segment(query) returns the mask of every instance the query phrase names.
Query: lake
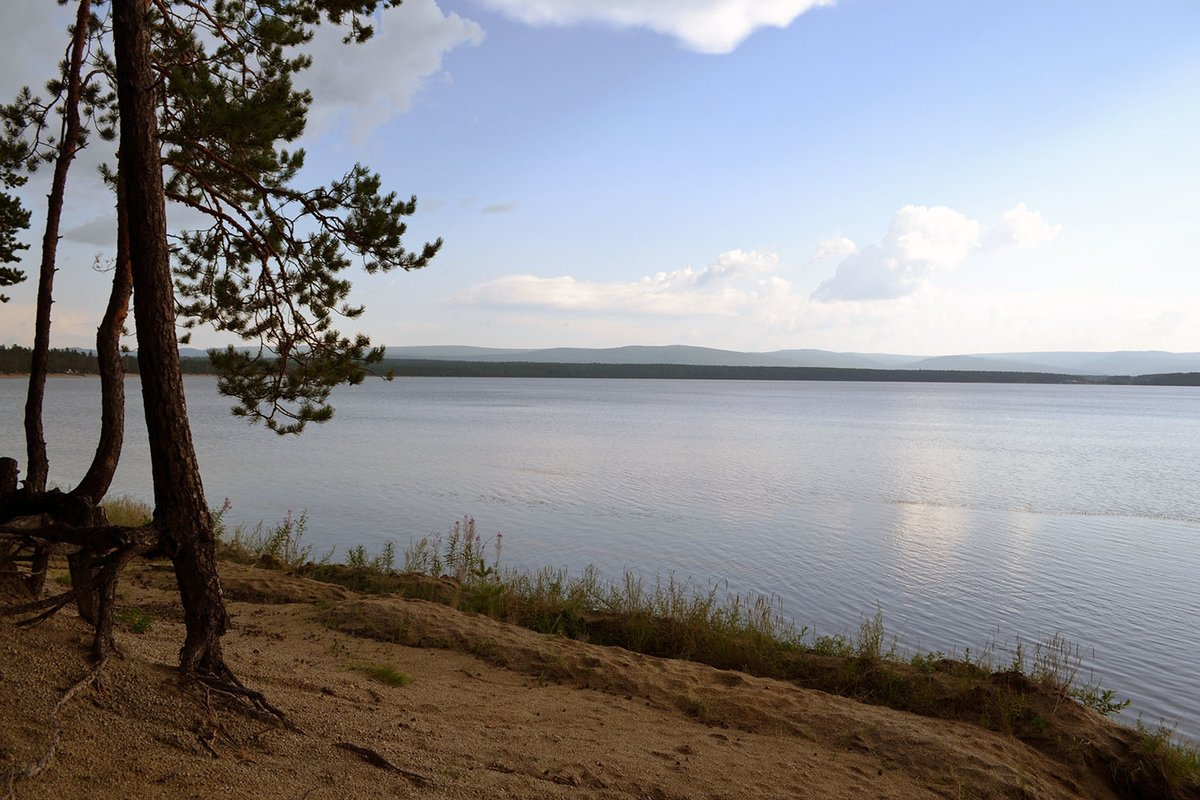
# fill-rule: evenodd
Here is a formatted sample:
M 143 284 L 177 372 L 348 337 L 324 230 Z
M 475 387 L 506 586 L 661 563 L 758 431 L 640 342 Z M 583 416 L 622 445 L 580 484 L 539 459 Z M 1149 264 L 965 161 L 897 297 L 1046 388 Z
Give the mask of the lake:
M 904 647 L 962 653 L 994 647 L 1000 664 L 1019 636 L 1028 646 L 1058 634 L 1084 648 L 1083 674 L 1135 701 L 1128 718 L 1179 725 L 1178 732 L 1200 740 L 1200 483 L 1200 390 L 1193 388 L 864 383 L 487 379 L 405 379 L 374 381 L 335 394 L 335 420 L 286 439 L 231 417 L 210 376 L 188 378 L 189 405 L 208 497 L 214 506 L 230 498 L 230 522 L 279 521 L 288 510 L 309 513 L 307 540 L 321 553 L 361 544 L 373 552 L 391 539 L 400 550 L 421 536 L 443 534 L 455 520 L 471 514 L 485 538 L 503 533 L 503 564 L 519 567 L 563 566 L 576 571 L 591 563 L 614 579 L 626 569 L 691 579 L 701 587 L 777 597 L 786 616 L 820 634 L 851 632 L 878 607 Z M 98 380 L 90 378 L 52 378 L 46 412 L 52 479 L 67 487 L 82 474 L 97 440 Z M 140 410 L 130 413 L 126 452 L 112 492 L 149 499 L 150 471 Z M 0 454 L 23 458 L 24 381 L 0 382 Z M 141 402 L 136 380 L 130 380 L 129 398 Z

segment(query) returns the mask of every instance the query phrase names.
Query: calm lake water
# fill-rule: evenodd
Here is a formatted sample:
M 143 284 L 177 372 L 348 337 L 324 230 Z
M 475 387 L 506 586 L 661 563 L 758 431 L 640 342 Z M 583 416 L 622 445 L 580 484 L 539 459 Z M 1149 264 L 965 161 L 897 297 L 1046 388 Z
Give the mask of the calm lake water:
M 309 512 L 309 539 L 318 552 L 361 544 L 374 551 L 391 539 L 401 550 L 416 537 L 444 533 L 454 520 L 472 514 L 485 538 L 503 532 L 503 563 L 520 567 L 597 565 L 610 578 L 629 567 L 652 578 L 657 573 L 779 598 L 785 615 L 819 633 L 850 632 L 878 606 L 904 646 L 961 653 L 995 646 L 998 663 L 1019 637 L 1029 644 L 1059 634 L 1084 648 L 1083 674 L 1135 701 L 1128 718 L 1179 725 L 1179 733 L 1200 740 L 1200 391 L 1193 388 L 909 384 L 494 379 L 405 379 L 367 384 L 335 394 L 335 420 L 286 439 L 233 418 L 210 377 L 188 380 L 190 410 L 210 502 L 230 498 L 232 522 L 278 521 L 288 510 Z M 52 480 L 68 486 L 82 474 L 95 443 L 98 381 L 63 377 L 50 383 L 47 410 Z M 113 491 L 149 499 L 150 472 L 140 413 L 131 413 L 126 454 Z M 0 380 L 0 454 L 23 458 L 23 381 Z M 129 397 L 140 403 L 140 389 L 131 381 Z

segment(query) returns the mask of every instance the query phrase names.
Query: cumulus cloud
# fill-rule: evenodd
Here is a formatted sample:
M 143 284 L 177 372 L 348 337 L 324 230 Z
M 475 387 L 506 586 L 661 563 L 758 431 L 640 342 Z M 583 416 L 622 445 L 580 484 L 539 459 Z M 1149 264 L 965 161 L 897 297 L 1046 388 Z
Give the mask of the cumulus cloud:
M 963 261 L 979 244 L 980 225 L 959 212 L 944 206 L 928 207 L 909 205 L 900 209 L 893 219 L 883 248 L 906 266 L 951 267 Z
M 710 264 L 699 270 L 688 267 L 670 272 L 659 272 L 632 282 L 601 282 L 580 280 L 570 276 L 544 277 L 529 275 L 506 276 L 472 288 L 457 299 L 475 305 L 533 307 L 565 311 L 584 311 L 606 313 L 636 312 L 677 316 L 707 315 L 726 316 L 735 315 L 771 291 L 779 289 L 778 285 L 762 278 L 778 264 L 778 255 L 764 251 L 732 250 L 721 254 Z
M 297 83 L 313 92 L 314 103 L 310 120 L 312 130 L 317 133 L 340 121 L 351 125 L 351 134 L 362 139 L 379 125 L 410 108 L 415 96 L 429 78 L 440 73 L 445 54 L 459 46 L 480 44 L 485 33 L 477 23 L 453 13 L 444 14 L 435 0 L 406 0 L 402 6 L 385 11 L 375 23 L 375 35 L 363 45 L 349 45 L 342 42 L 345 30 L 322 24 L 304 50 L 313 56 L 313 66 L 299 77 Z
M 984 232 L 980 223 L 949 207 L 906 206 L 898 210 L 881 245 L 871 245 L 849 255 L 840 262 L 833 276 L 822 282 L 812 294 L 812 300 L 821 301 L 894 299 L 918 291 L 936 272 L 954 268 L 975 254 L 1011 246 L 1034 247 L 1053 240 L 1061 226 L 1047 224 L 1039 213 L 1028 209 L 1023 202 L 1001 216 L 1000 221 Z
M 1047 243 L 1055 238 L 1061 230 L 1061 225 L 1052 225 L 1046 222 L 1038 212 L 1030 210 L 1024 203 L 1021 203 L 1002 215 L 1001 220 L 992 227 L 988 233 L 987 242 L 992 247 L 1015 246 L 1022 249 L 1035 247 Z
M 689 268 L 672 274 L 673 276 L 694 277 L 694 286 L 701 287 L 725 280 L 749 276 L 758 276 L 773 271 L 779 262 L 777 254 L 765 251 L 733 249 L 720 254 L 717 259 L 700 271 L 694 272 Z M 661 277 L 665 273 L 657 273 Z
M 675 38 L 689 48 L 699 52 L 718 54 L 731 52 L 756 30 L 763 27 L 785 28 L 802 14 L 816 7 L 833 5 L 837 0 L 654 0 L 650 3 L 645 0 L 479 0 L 485 5 L 530 25 L 570 25 L 582 23 L 599 23 L 621 28 L 646 28 Z

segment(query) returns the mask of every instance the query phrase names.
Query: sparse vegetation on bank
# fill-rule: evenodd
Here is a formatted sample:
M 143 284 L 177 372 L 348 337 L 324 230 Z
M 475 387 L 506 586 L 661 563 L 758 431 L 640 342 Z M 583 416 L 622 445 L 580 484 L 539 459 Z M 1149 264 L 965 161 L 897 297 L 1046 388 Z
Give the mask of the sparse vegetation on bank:
M 504 569 L 500 563 L 501 537 L 484 540 L 470 517 L 454 524 L 444 536 L 422 538 L 398 557 L 393 543 L 372 554 L 360 545 L 349 550 L 345 563 L 334 563 L 332 551 L 314 562 L 312 546 L 303 541 L 308 518 L 289 513 L 279 524 L 222 531 L 221 557 L 279 569 L 367 594 L 387 594 L 436 602 L 549 634 L 748 673 L 933 718 L 959 720 L 1014 736 L 1042 751 L 1061 757 L 1102 758 L 1074 733 L 1087 713 L 1113 714 L 1128 705 L 1111 690 L 1079 680 L 1080 649 L 1060 638 L 1030 645 L 1019 641 L 1009 651 L 987 646 L 982 653 L 904 652 L 898 640 L 887 632 L 881 610 L 863 619 L 854 633 L 818 636 L 786 619 L 777 603 L 763 597 L 750 600 L 712 588 L 704 590 L 670 576 L 649 581 L 630 572 L 618 583 L 605 582 L 594 567 L 577 574 L 549 568 L 530 573 Z M 1129 797 L 1190 797 L 1200 790 L 1200 753 L 1168 728 L 1139 726 L 1124 744 L 1104 756 L 1117 786 Z M 361 607 L 329 609 L 324 620 L 332 630 L 403 644 L 430 646 L 426 641 L 410 641 L 404 626 L 373 618 Z M 704 716 L 703 701 L 692 698 L 686 713 Z M 380 667 L 379 676 L 351 665 L 376 680 L 393 684 Z

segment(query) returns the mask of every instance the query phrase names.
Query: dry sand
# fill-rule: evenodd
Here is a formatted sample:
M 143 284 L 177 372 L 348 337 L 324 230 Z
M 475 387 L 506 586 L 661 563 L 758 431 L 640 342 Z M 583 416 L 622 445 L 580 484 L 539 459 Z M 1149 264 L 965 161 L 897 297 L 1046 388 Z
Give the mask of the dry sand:
M 151 611 L 156 620 L 143 635 L 122 629 L 117 636 L 125 657 L 109 659 L 99 688 L 85 687 L 60 710 L 61 737 L 46 770 L 11 787 L 18 798 L 294 798 L 298 800 L 389 797 L 463 798 L 1113 798 L 1098 778 L 1050 759 L 1013 738 L 961 723 L 933 720 L 736 673 L 550 637 L 422 601 L 386 597 L 360 598 L 338 587 L 230 563 L 221 566 L 234 624 L 225 639 L 229 663 L 248 685 L 262 691 L 302 732 L 288 730 L 231 710 L 196 687 L 181 687 L 173 668 L 184 631 L 168 565 L 135 563 L 122 576 L 122 603 Z M 57 732 L 52 710 L 63 691 L 87 673 L 90 631 L 69 611 L 37 627 L 18 631 L 10 619 L 0 620 L 0 773 L 34 763 L 46 752 Z M 389 664 L 412 678 L 408 685 L 394 686 L 372 680 L 357 667 Z M 355 628 L 419 646 L 390 643 L 343 632 Z

